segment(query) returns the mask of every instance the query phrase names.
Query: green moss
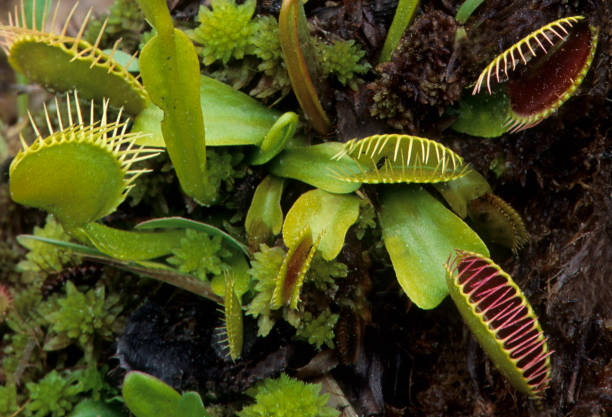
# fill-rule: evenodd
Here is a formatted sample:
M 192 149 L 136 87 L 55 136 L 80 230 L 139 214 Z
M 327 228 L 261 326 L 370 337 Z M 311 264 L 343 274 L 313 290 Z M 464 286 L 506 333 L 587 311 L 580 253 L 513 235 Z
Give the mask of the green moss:
M 18 409 L 17 402 L 17 397 L 16 384 L 9 382 L 5 385 L 0 387 L 0 415 L 9 415 Z
M 109 11 L 108 15 L 104 15 L 92 21 L 88 26 L 85 32 L 84 37 L 87 41 L 93 44 L 96 40 L 104 22 L 108 17 L 108 23 L 103 35 L 100 43 L 101 49 L 111 48 L 115 39 L 122 38 L 122 47 L 129 50 L 135 50 L 139 43 L 141 33 L 145 29 L 146 25 L 143 15 L 136 0 L 115 0 Z
M 244 157 L 242 153 L 235 150 L 231 151 L 225 148 L 218 148 L 214 149 L 208 148 L 206 153 L 207 159 L 207 165 L 208 185 L 211 195 L 215 195 L 214 201 L 219 201 L 223 191 L 231 191 L 234 185 L 235 179 L 244 177 L 246 173 L 246 167 L 240 165 Z M 226 198 L 229 195 L 225 194 Z M 224 186 L 222 191 L 222 184 Z
M 348 267 L 344 264 L 335 260 L 329 261 L 324 260 L 320 253 L 317 253 L 314 257 L 310 268 L 306 277 L 306 281 L 313 284 L 319 291 L 327 291 L 331 290 L 334 294 L 338 287 L 335 281 L 338 278 L 342 278 L 348 276 Z
M 82 394 L 88 393 L 93 398 L 99 397 L 100 392 L 104 387 L 103 379 L 99 372 L 94 369 L 83 369 L 85 370 L 66 371 L 61 373 L 53 370 L 36 383 L 30 382 L 26 384 L 30 400 L 25 407 L 25 416 L 44 417 L 48 416 L 59 417 L 66 415 L 73 407 L 80 398 Z
M 278 247 L 271 248 L 264 244 L 262 244 L 259 251 L 254 254 L 254 259 L 251 263 L 251 267 L 248 272 L 255 282 L 255 296 L 248 306 L 246 313 L 258 319 L 258 335 L 264 337 L 268 334 L 274 325 L 275 319 L 271 317 L 272 312 L 270 307 L 272 297 L 276 283 L 276 278 L 284 257 L 284 251 Z
M 254 96 L 260 98 L 268 97 L 280 91 L 282 95 L 286 95 L 290 91 L 291 86 L 287 70 L 284 64 L 280 42 L 278 22 L 273 16 L 260 16 L 252 20 L 255 28 L 251 42 L 253 54 L 262 61 L 257 66 L 258 71 L 262 72 L 264 76 L 259 83 L 250 93 Z
M 374 206 L 368 200 L 362 199 L 364 200 L 360 200 L 360 213 L 357 221 L 355 225 L 356 231 L 356 237 L 361 240 L 364 236 L 368 229 L 376 230 L 377 225 L 376 216 L 376 212 Z
M 335 336 L 334 331 L 339 315 L 331 312 L 329 309 L 325 309 L 319 316 L 315 317 L 309 312 L 304 313 L 301 323 L 296 332 L 296 338 L 302 340 L 306 341 L 317 349 L 320 349 L 324 345 L 332 349 L 334 348 L 334 340 Z
M 181 239 L 181 247 L 172 250 L 173 254 L 168 260 L 170 264 L 175 265 L 180 272 L 193 275 L 204 281 L 220 274 L 230 268 L 226 262 L 231 256 L 231 252 L 222 246 L 222 239 L 220 235 L 210 236 L 205 233 L 187 229 L 185 237 Z
M 328 75 L 334 75 L 342 85 L 349 85 L 353 90 L 357 90 L 358 86 L 356 75 L 366 73 L 372 66 L 366 62 L 361 63 L 366 52 L 353 40 L 339 40 L 330 45 L 320 40 L 316 42 L 316 51 L 319 64 L 323 74 Z
M 58 333 L 65 333 L 70 339 L 76 339 L 86 352 L 93 348 L 93 339 L 94 335 L 107 340 L 112 340 L 117 318 L 123 307 L 119 302 L 119 295 L 112 294 L 107 297 L 104 286 L 99 286 L 86 292 L 80 292 L 72 282 L 68 281 L 66 285 L 66 294 L 57 300 L 58 310 L 50 313 L 48 317 L 52 330 Z
M 212 10 L 205 6 L 201 6 L 197 18 L 200 25 L 189 34 L 194 41 L 202 45 L 200 52 L 205 65 L 210 65 L 219 60 L 225 65 L 231 58 L 241 59 L 248 53 L 251 46 L 250 41 L 254 28 L 250 21 L 253 15 L 256 4 L 256 0 L 247 0 L 241 5 L 236 5 L 233 0 L 211 0 Z
M 16 269 L 21 272 L 30 271 L 36 272 L 43 271 L 49 273 L 56 272 L 60 272 L 64 266 L 74 260 L 75 255 L 69 250 L 45 243 L 33 240 L 24 240 L 22 244 L 30 251 L 26 255 L 26 260 L 19 262 Z M 46 221 L 44 228 L 35 227 L 33 234 L 36 236 L 60 240 L 69 241 L 70 237 L 52 215 L 48 215 Z
M 255 398 L 256 404 L 245 407 L 236 414 L 240 417 L 335 417 L 339 416 L 339 411 L 327 406 L 329 394 L 320 395 L 321 385 L 305 383 L 283 374 L 277 379 L 266 379 L 247 394 Z

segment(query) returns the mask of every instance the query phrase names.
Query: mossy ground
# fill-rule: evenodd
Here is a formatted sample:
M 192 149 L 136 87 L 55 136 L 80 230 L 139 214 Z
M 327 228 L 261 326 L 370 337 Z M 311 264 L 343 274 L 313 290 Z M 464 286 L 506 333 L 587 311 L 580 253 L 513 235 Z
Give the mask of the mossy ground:
M 391 62 L 365 74 L 357 92 L 331 79 L 322 99 L 341 139 L 393 131 L 397 128 L 442 140 L 486 176 L 496 192 L 522 215 L 531 238 L 516 257 L 509 251 L 493 248 L 493 257 L 522 287 L 535 310 L 554 352 L 551 388 L 539 406 L 516 393 L 495 370 L 466 329 L 449 299 L 433 311 L 424 311 L 411 304 L 400 291 L 390 267 L 373 244 L 367 262 L 359 255 L 367 245 L 350 234 L 340 258 L 351 271 L 338 292 L 356 298 L 372 316 L 349 321 L 366 323 L 355 366 L 341 365 L 332 372 L 360 414 L 398 416 L 578 416 L 607 415 L 612 409 L 612 284 L 612 146 L 610 117 L 612 110 L 612 6 L 607 0 L 537 2 L 494 0 L 485 2 L 468 22 L 469 43 L 449 51 L 454 24 L 449 23 L 459 2 L 424 0 L 414 26 L 428 31 L 409 30 L 401 52 Z M 600 27 L 600 39 L 595 61 L 578 94 L 550 118 L 533 129 L 492 140 L 473 138 L 450 131 L 444 111 L 497 52 L 539 25 L 562 16 L 584 14 L 591 23 Z M 291 329 L 280 324 L 267 338 L 247 343 L 246 360 L 235 364 L 220 360 L 213 350 L 212 327 L 219 325 L 210 302 L 153 285 L 136 286 L 130 288 L 149 300 L 146 321 L 152 324 L 146 337 L 162 340 L 154 351 L 137 350 L 152 345 L 128 343 L 130 332 L 145 332 L 138 324 L 138 314 L 132 318 L 119 344 L 138 358 L 131 361 L 154 371 L 156 360 L 146 357 L 177 358 L 172 375 L 184 375 L 175 384 L 231 400 L 254 381 L 304 364 L 315 354 L 311 348 L 290 338 Z M 310 0 L 306 14 L 317 17 L 316 33 L 333 33 L 346 39 L 356 39 L 365 49 L 368 62 L 375 63 L 393 12 L 393 2 L 367 1 L 330 2 Z M 155 185 L 161 197 L 154 202 L 146 198 L 133 207 L 125 203 L 111 220 L 118 223 L 170 213 L 204 218 L 207 213 L 184 202 L 173 179 Z M 9 200 L 5 166 L 0 174 L 0 238 L 6 247 L 19 253 L 14 237 L 42 223 L 45 215 L 17 206 Z M 241 217 L 262 174 L 256 170 L 236 180 L 233 213 Z M 386 101 L 386 117 L 373 117 L 374 95 L 386 97 L 384 89 L 405 92 Z M 0 100 L 10 96 L 9 67 L 1 66 Z M 2 113 L 5 136 L 18 123 L 12 107 Z M 173 12 L 182 19 L 193 15 L 191 2 L 181 1 Z M 289 207 L 305 187 L 298 185 L 283 197 L 283 205 Z M 274 1 L 258 2 L 256 13 L 275 13 Z M 276 106 L 293 111 L 298 106 L 290 94 Z M 100 359 L 115 367 L 106 344 Z M 0 280 L 9 279 L 9 273 L 0 266 Z M 366 186 L 366 190 L 376 202 L 376 189 Z M 350 352 L 354 337 L 342 342 Z M 9 330 L 0 324 L 0 336 Z M 255 333 L 254 322 L 246 325 Z

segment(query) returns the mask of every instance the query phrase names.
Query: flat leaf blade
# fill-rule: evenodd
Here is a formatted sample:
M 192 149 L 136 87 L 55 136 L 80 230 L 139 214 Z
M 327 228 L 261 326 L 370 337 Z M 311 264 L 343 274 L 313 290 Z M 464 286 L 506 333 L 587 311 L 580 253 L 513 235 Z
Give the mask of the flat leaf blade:
M 398 281 L 410 299 L 419 307 L 425 309 L 435 308 L 448 294 L 444 264 L 452 252 L 457 248 L 472 251 L 488 256 L 488 250 L 476 233 L 420 186 L 389 187 L 383 192 L 380 217 L 384 242 L 394 267 Z

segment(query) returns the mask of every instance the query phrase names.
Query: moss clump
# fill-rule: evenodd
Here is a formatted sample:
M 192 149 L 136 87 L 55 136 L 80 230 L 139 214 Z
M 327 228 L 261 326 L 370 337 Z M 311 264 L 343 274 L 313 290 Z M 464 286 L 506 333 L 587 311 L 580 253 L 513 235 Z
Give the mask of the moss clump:
M 57 309 L 48 315 L 52 330 L 58 333 L 65 333 L 70 339 L 76 339 L 85 350 L 93 349 L 93 337 L 97 336 L 107 340 L 111 340 L 115 329 L 117 317 L 123 308 L 119 303 L 119 296 L 114 294 L 106 296 L 104 286 L 99 286 L 86 292 L 80 292 L 72 282 L 68 281 L 66 285 L 66 295 L 57 299 Z
M 37 417 L 60 417 L 66 415 L 82 397 L 86 393 L 94 399 L 99 398 L 100 393 L 104 387 L 103 378 L 97 370 L 89 368 L 82 370 L 67 371 L 60 373 L 55 370 L 53 370 L 36 383 L 30 381 L 26 385 L 30 400 L 25 407 L 25 415 Z
M 89 24 L 85 32 L 84 37 L 87 41 L 93 44 L 96 40 L 103 25 L 105 19 L 108 19 L 108 23 L 100 42 L 101 49 L 110 48 L 116 39 L 122 38 L 122 47 L 131 51 L 135 50 L 140 41 L 140 34 L 145 30 L 146 26 L 145 20 L 136 0 L 115 0 L 109 11 L 108 15 L 104 15 L 96 19 Z
M 187 229 L 185 237 L 181 239 L 181 246 L 172 250 L 173 256 L 167 259 L 170 264 L 175 265 L 180 272 L 193 275 L 204 281 L 216 276 L 229 269 L 229 265 L 224 261 L 231 257 L 231 252 L 223 247 L 221 236 L 217 235 L 212 237 L 205 233 Z
M 43 242 L 28 239 L 23 241 L 22 245 L 26 247 L 29 251 L 26 255 L 26 260 L 19 262 L 16 269 L 21 272 L 31 271 L 36 272 L 42 271 L 47 273 L 60 272 L 64 266 L 70 263 L 75 255 L 70 250 L 62 248 Z M 59 240 L 69 241 L 70 237 L 52 215 L 48 215 L 46 221 L 44 228 L 34 227 L 34 236 Z
M 357 90 L 358 84 L 357 74 L 365 74 L 372 66 L 366 62 L 361 62 L 366 52 L 353 40 L 338 40 L 332 44 L 328 44 L 321 41 L 316 42 L 316 50 L 320 67 L 323 74 L 327 76 L 335 76 L 342 85 L 349 85 L 353 90 Z
M 321 385 L 305 383 L 283 374 L 277 379 L 266 379 L 247 393 L 256 400 L 256 404 L 245 407 L 236 414 L 240 417 L 335 417 L 339 416 L 339 411 L 327 406 L 329 394 L 320 394 Z
M 253 279 L 255 283 L 254 287 L 256 294 L 248 306 L 246 313 L 258 319 L 258 336 L 266 337 L 274 325 L 275 320 L 272 316 L 271 303 L 272 296 L 276 285 L 276 277 L 281 266 L 285 253 L 280 247 L 273 247 L 271 248 L 264 244 L 262 244 L 259 251 L 254 254 L 254 259 L 251 263 L 251 267 L 248 273 Z
M 258 84 L 249 94 L 259 98 L 265 98 L 279 92 L 284 96 L 290 91 L 291 86 L 288 74 L 283 60 L 282 51 L 280 44 L 280 34 L 277 19 L 271 16 L 260 16 L 254 19 L 255 28 L 253 32 L 253 36 L 251 41 L 253 54 L 262 61 L 257 65 L 257 70 L 263 74 Z
M 334 340 L 335 336 L 334 329 L 339 318 L 338 314 L 332 313 L 329 309 L 325 309 L 319 316 L 315 317 L 309 312 L 304 313 L 302 321 L 296 332 L 296 337 L 297 339 L 306 341 L 317 349 L 319 349 L 324 345 L 332 349 L 334 348 Z
M 283 59 L 278 22 L 275 17 L 265 15 L 253 17 L 256 2 L 249 0 L 238 6 L 234 0 L 212 0 L 212 9 L 202 6 L 198 15 L 200 25 L 188 34 L 195 42 L 202 45 L 198 50 L 206 66 L 219 62 L 225 66 L 212 72 L 212 76 L 232 85 L 236 88 L 241 88 L 249 84 L 253 79 L 253 70 L 255 66 L 261 76 L 250 94 L 259 98 L 266 98 L 280 92 L 284 96 L 289 92 L 291 87 L 288 75 Z M 323 77 L 335 76 L 339 82 L 357 90 L 358 82 L 357 75 L 366 73 L 371 66 L 362 60 L 366 52 L 353 40 L 339 40 L 331 44 L 316 40 L 314 45 L 319 68 Z
M 201 6 L 197 18 L 200 25 L 190 33 L 192 39 L 202 45 L 200 52 L 205 65 L 210 65 L 217 61 L 221 61 L 225 65 L 231 58 L 241 59 L 250 52 L 251 44 L 250 39 L 253 33 L 254 27 L 251 23 L 251 19 L 255 10 L 256 0 L 247 0 L 242 5 L 238 5 L 232 0 L 211 0 L 212 10 L 205 6 Z

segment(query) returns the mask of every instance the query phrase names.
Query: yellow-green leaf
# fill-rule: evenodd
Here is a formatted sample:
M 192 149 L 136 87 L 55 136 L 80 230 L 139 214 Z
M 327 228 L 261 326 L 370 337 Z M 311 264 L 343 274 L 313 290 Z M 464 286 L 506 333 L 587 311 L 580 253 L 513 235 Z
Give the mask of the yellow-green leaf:
M 380 218 L 385 246 L 389 254 L 399 283 L 410 299 L 419 307 L 425 309 L 435 308 L 448 294 L 444 264 L 454 249 L 468 250 L 489 256 L 488 249 L 476 233 L 469 228 L 465 223 L 420 186 L 411 185 L 389 187 L 383 191 Z

